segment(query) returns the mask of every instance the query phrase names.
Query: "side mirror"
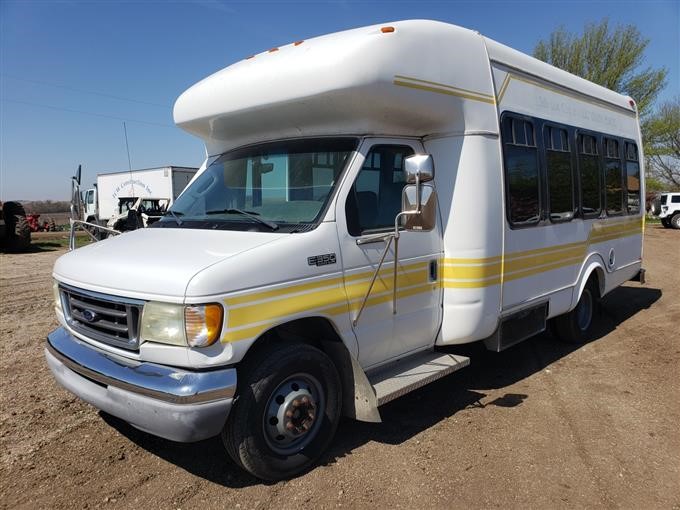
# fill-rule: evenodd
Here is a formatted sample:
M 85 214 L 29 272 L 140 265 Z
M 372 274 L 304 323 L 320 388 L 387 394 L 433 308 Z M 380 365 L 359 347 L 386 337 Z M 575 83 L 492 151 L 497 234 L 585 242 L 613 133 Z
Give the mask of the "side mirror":
M 429 154 L 415 154 L 404 159 L 404 174 L 407 184 L 413 184 L 417 182 L 426 182 L 434 180 L 434 165 L 432 156 Z
M 437 211 L 437 196 L 435 188 L 430 184 L 421 184 L 419 187 L 414 184 L 409 184 L 404 187 L 402 194 L 402 213 L 407 213 L 400 217 L 402 226 L 408 231 L 422 231 L 426 232 L 434 229 L 436 225 Z M 420 210 L 419 214 L 416 212 Z
M 79 186 L 81 183 L 81 177 L 82 165 L 79 165 L 77 169 L 76 174 L 74 177 L 74 178 Z

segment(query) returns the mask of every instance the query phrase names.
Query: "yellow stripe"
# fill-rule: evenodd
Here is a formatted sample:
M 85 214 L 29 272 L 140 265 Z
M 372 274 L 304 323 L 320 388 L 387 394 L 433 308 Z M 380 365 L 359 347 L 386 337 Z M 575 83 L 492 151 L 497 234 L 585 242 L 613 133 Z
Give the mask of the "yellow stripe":
M 643 220 L 637 217 L 612 224 L 595 223 L 592 227 L 588 239 L 584 242 L 568 243 L 560 245 L 517 252 L 509 254 L 498 262 L 499 257 L 494 257 L 475 259 L 453 258 L 443 259 L 443 268 L 444 288 L 478 288 L 500 284 L 504 280 L 511 281 L 567 266 L 574 265 L 583 260 L 589 245 L 615 239 L 641 234 Z M 464 280 L 462 281 L 446 281 L 448 280 Z
M 299 284 L 295 284 L 287 283 L 285 287 L 263 291 L 257 291 L 239 296 L 226 298 L 224 301 L 228 307 L 279 297 L 286 297 L 292 294 L 341 285 L 345 282 L 350 282 L 373 277 L 373 271 L 363 271 L 358 273 L 310 282 Z M 419 269 L 427 268 L 428 262 L 417 262 L 404 265 L 400 264 L 399 272 L 415 271 Z M 380 275 L 392 274 L 394 268 L 388 267 L 380 271 Z
M 498 103 L 500 103 L 510 82 L 511 74 L 507 73 L 501 86 L 499 91 L 498 98 Z
M 335 306 L 344 302 L 363 298 L 368 290 L 370 281 L 362 281 L 350 285 L 315 291 L 297 296 L 293 296 L 263 304 L 255 303 L 251 305 L 229 310 L 228 319 L 228 328 L 234 328 L 257 322 L 268 321 L 278 318 L 293 315 L 304 311 L 326 307 Z M 425 270 L 413 273 L 399 273 L 398 278 L 398 287 L 409 287 L 427 282 L 428 274 Z M 392 291 L 393 286 L 392 271 L 386 276 L 377 278 L 371 292 L 375 294 Z
M 280 323 L 280 321 L 272 321 L 256 326 L 235 330 L 228 330 L 221 340 L 223 342 L 232 342 L 256 337 Z M 398 299 L 404 298 L 420 294 L 426 292 L 434 291 L 438 287 L 438 283 L 428 283 L 428 284 L 400 290 L 397 294 Z M 344 304 L 323 309 L 317 311 L 319 315 L 336 315 L 348 313 L 347 301 Z M 373 297 L 368 300 L 366 306 L 374 306 L 378 304 L 384 303 L 392 300 L 392 292 L 386 294 Z M 361 299 L 352 304 L 352 311 L 356 312 L 359 308 Z
M 643 233 L 644 219 L 637 217 L 612 224 L 593 223 L 587 241 L 540 248 L 485 258 L 443 258 L 442 276 L 440 282 L 429 283 L 427 271 L 420 271 L 428 266 L 428 262 L 417 262 L 399 267 L 397 298 L 403 298 L 435 290 L 440 286 L 447 288 L 480 288 L 537 275 L 545 272 L 579 264 L 582 260 L 589 245 Z M 228 330 L 221 341 L 228 342 L 255 337 L 287 317 L 309 310 L 316 310 L 323 315 L 336 315 L 358 310 L 367 291 L 372 271 L 363 271 L 353 274 L 314 281 L 266 291 L 261 291 L 226 299 L 225 303 L 229 306 Z M 365 306 L 373 306 L 390 301 L 392 297 L 392 267 L 381 270 Z M 263 323 L 256 326 L 246 327 L 257 322 Z M 257 303 L 266 299 L 271 299 L 266 303 Z
M 235 330 L 227 330 L 224 336 L 222 337 L 221 342 L 232 342 L 251 338 L 255 338 L 270 328 L 274 324 L 264 324 L 249 328 L 233 331 Z
M 432 85 L 446 89 L 459 92 L 482 97 L 493 100 L 494 96 L 491 94 L 483 93 L 471 90 L 440 83 L 406 76 L 402 75 L 395 75 L 394 78 L 397 79 L 404 80 Z
M 454 96 L 495 105 L 495 100 L 491 97 L 485 97 L 457 91 L 458 90 L 440 88 L 432 86 L 424 85 L 402 81 L 395 79 L 393 82 L 394 85 L 400 86 L 442 94 Z

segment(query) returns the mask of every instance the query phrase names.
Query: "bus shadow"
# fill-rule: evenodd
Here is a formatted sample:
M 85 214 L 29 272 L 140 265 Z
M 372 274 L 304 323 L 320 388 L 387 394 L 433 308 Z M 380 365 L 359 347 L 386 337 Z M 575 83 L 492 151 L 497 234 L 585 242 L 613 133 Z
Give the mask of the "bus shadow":
M 482 408 L 488 405 L 507 407 L 519 406 L 532 395 L 508 393 L 484 404 L 480 401 L 487 395 L 483 391 L 503 389 L 536 373 L 582 346 L 559 342 L 547 331 L 499 353 L 488 352 L 482 343 L 451 347 L 444 351 L 471 357 L 471 363 L 469 367 L 404 396 L 381 407 L 382 423 L 366 423 L 343 419 L 332 445 L 319 461 L 320 466 L 332 464 L 368 442 L 375 442 L 396 445 L 404 442 L 462 410 L 471 407 Z M 218 438 L 190 444 L 175 443 L 144 433 L 113 417 L 100 413 L 107 423 L 143 449 L 191 473 L 221 485 L 234 488 L 244 487 L 263 482 L 245 473 L 229 460 Z M 662 295 L 661 290 L 633 284 L 616 289 L 603 299 L 600 319 L 592 343 L 614 331 L 622 323 L 639 312 L 653 305 Z

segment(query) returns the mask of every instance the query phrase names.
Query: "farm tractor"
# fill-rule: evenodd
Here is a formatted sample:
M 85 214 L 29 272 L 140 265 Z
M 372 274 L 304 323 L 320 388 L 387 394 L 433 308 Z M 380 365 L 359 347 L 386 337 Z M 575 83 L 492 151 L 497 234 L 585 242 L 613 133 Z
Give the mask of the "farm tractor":
M 29 247 L 31 242 L 31 228 L 27 219 L 25 211 L 23 207 L 19 202 L 10 201 L 5 203 L 0 202 L 0 247 L 3 251 L 14 252 L 26 251 Z
M 41 221 L 39 219 L 41 215 L 39 214 L 30 214 L 26 216 L 31 232 L 49 232 L 56 231 L 56 226 L 55 222 L 51 217 L 47 220 Z

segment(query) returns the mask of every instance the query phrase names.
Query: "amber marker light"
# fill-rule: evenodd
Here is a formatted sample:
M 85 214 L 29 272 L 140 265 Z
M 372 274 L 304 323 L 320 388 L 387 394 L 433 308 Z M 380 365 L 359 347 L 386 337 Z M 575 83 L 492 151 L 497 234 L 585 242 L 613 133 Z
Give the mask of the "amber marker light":
M 272 48 L 268 50 L 269 53 L 273 53 L 274 52 L 279 51 L 279 49 L 277 46 L 276 48 Z
M 185 326 L 187 342 L 192 347 L 205 347 L 211 345 L 217 341 L 221 332 L 223 316 L 223 310 L 221 305 L 217 304 L 209 304 L 205 305 L 190 305 L 185 307 Z
M 297 41 L 293 43 L 295 45 L 293 46 L 298 46 L 302 44 L 305 41 L 303 40 L 299 40 L 301 41 Z
M 384 26 L 386 27 L 381 27 L 381 29 L 380 29 L 382 33 L 391 33 L 395 31 L 395 28 L 391 26 Z

